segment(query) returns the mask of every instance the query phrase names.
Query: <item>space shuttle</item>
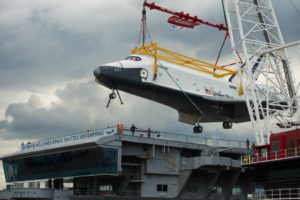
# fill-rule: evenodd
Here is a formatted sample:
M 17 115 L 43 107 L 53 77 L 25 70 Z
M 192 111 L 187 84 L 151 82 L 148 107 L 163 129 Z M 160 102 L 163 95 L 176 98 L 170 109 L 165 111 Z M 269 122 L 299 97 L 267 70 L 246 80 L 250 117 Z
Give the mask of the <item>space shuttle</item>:
M 195 125 L 194 132 L 202 132 L 203 128 L 199 123 L 216 122 L 223 122 L 223 128 L 228 129 L 232 127 L 232 123 L 238 123 L 250 121 L 250 119 L 244 96 L 239 94 L 239 84 L 228 80 L 212 76 L 202 71 L 196 70 L 190 67 L 184 67 L 175 62 L 171 62 L 167 60 L 154 58 L 156 57 L 146 54 L 142 55 L 136 52 L 135 52 L 123 60 L 105 64 L 94 69 L 94 74 L 96 82 L 115 91 L 119 90 L 128 93 L 153 101 L 163 104 L 177 110 L 179 116 L 178 120 L 188 124 Z M 115 97 L 113 92 L 109 98 Z M 156 69 L 153 67 L 158 60 Z M 233 77 L 237 73 L 232 73 Z
M 233 70 L 226 69 L 223 74 L 230 75 L 229 78 L 220 78 L 222 74 L 218 77 L 216 66 L 204 62 L 196 63 L 200 65 L 200 70 L 190 65 L 195 59 L 184 56 L 185 60 L 177 58 L 182 54 L 172 55 L 172 59 L 166 55 L 158 57 L 156 53 L 149 46 L 138 49 L 133 50 L 131 55 L 122 60 L 105 64 L 95 68 L 93 72 L 97 83 L 98 83 L 112 90 L 114 92 L 110 95 L 110 99 L 116 97 L 114 91 L 122 91 L 134 95 L 162 104 L 177 110 L 179 115 L 178 121 L 189 124 L 194 125 L 194 133 L 201 133 L 203 129 L 200 123 L 217 122 L 223 122 L 223 129 L 230 129 L 233 123 L 240 123 L 250 121 L 245 98 L 240 92 L 240 85 L 239 80 L 235 82 L 231 80 L 236 76 L 237 72 Z M 206 68 L 201 68 L 202 65 L 206 65 Z

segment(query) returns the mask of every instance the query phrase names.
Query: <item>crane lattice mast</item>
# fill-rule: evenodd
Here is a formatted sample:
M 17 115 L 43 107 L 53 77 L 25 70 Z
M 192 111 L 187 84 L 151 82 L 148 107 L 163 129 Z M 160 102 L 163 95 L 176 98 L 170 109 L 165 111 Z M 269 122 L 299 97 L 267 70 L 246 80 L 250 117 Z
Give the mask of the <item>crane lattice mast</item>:
M 235 57 L 240 61 L 239 72 L 248 109 L 251 120 L 255 133 L 256 140 L 258 144 L 264 144 L 266 139 L 270 134 L 274 124 L 283 128 L 289 127 L 294 124 L 293 117 L 297 108 L 297 104 L 295 86 L 292 70 L 286 48 L 278 48 L 285 45 L 272 5 L 270 0 L 224 0 L 225 11 L 229 30 L 231 45 L 234 51 Z

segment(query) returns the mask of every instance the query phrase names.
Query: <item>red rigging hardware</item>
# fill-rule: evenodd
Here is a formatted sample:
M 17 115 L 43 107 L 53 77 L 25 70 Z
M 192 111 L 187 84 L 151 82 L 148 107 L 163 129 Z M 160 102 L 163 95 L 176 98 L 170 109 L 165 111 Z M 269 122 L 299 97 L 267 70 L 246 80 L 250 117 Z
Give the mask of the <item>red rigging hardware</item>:
M 199 25 L 198 23 L 191 21 L 180 18 L 176 16 L 172 16 L 168 19 L 168 23 L 180 26 L 187 28 L 193 28 L 198 25 Z
M 181 26 L 188 28 L 193 28 L 198 25 L 203 24 L 228 32 L 228 28 L 226 27 L 222 24 L 216 24 L 205 21 L 201 19 L 196 16 L 190 16 L 189 13 L 179 12 L 173 11 L 163 7 L 159 6 L 154 3 L 149 3 L 145 2 L 144 5 L 144 6 L 149 8 L 150 10 L 155 9 L 153 10 L 157 10 L 173 15 L 168 20 L 169 23 Z

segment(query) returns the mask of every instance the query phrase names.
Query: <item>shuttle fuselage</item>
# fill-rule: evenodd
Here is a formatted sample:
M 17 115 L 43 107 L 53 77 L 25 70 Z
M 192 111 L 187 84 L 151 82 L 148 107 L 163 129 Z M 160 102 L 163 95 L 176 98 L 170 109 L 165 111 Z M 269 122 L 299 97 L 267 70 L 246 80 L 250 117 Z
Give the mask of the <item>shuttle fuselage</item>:
M 191 124 L 202 122 L 233 122 L 237 123 L 249 121 L 250 120 L 246 104 L 244 97 L 239 95 L 238 84 L 233 83 L 223 79 L 219 79 L 194 70 L 163 61 L 159 61 L 157 76 L 153 78 L 154 71 L 153 66 L 154 58 L 146 55 L 132 55 L 123 60 L 106 64 L 95 69 L 94 74 L 98 83 L 112 89 L 116 89 L 138 96 L 166 105 L 177 110 L 179 114 L 179 121 Z

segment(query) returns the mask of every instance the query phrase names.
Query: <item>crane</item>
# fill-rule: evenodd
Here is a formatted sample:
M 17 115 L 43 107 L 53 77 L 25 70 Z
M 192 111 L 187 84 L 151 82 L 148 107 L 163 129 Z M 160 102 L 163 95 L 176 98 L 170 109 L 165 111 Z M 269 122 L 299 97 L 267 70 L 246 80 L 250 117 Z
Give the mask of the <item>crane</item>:
M 285 44 L 270 0 L 224 0 L 225 11 L 228 24 L 231 45 L 236 59 L 243 60 L 239 67 L 239 73 L 243 87 L 244 97 L 245 95 L 248 110 L 254 130 L 257 144 L 265 144 L 270 135 L 276 126 L 283 128 L 289 128 L 295 125 L 299 125 L 296 114 L 298 109 L 298 101 L 293 74 L 286 47 L 290 45 Z M 279 96 L 278 100 L 269 100 L 275 95 Z M 259 87 L 259 85 L 264 85 L 264 87 Z

